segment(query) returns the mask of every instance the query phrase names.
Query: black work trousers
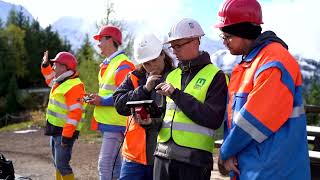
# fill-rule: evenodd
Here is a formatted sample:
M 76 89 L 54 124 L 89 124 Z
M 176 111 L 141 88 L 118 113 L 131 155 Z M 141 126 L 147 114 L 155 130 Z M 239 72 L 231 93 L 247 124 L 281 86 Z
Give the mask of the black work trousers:
M 211 172 L 212 171 L 208 168 L 197 166 L 192 165 L 187 163 L 167 159 L 159 157 L 156 156 L 154 162 L 153 180 L 210 180 Z

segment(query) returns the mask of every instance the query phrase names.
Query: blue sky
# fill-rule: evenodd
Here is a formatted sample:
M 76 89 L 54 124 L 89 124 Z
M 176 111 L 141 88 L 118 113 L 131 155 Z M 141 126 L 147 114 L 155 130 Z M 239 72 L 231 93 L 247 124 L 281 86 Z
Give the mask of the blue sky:
M 223 0 L 143 0 L 113 0 L 115 7 L 116 17 L 122 20 L 133 22 L 143 31 L 150 31 L 161 36 L 168 32 L 172 24 L 184 17 L 190 17 L 196 19 L 202 26 L 207 36 L 213 39 L 217 39 L 220 32 L 212 26 L 216 23 L 218 7 Z M 264 23 L 262 26 L 263 30 L 272 30 L 289 45 L 289 50 L 294 54 L 301 54 L 305 57 L 312 58 L 320 60 L 320 24 L 317 20 L 319 14 L 320 0 L 259 0 L 262 6 Z M 4 0 L 4 1 L 22 5 L 27 8 L 32 15 L 39 20 L 41 26 L 45 27 L 49 24 L 51 24 L 63 16 L 70 16 L 84 18 L 91 22 L 100 21 L 104 16 L 107 0 L 92 0 L 88 1 L 78 0 Z

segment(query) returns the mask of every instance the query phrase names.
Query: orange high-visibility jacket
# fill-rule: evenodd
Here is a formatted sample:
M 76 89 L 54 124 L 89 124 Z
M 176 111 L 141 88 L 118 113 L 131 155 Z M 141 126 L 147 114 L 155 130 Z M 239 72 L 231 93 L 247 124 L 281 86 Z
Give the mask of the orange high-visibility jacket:
M 66 94 L 64 94 L 65 99 L 65 103 L 69 110 L 67 116 L 66 122 L 64 125 L 62 132 L 62 136 L 69 138 L 73 137 L 73 135 L 77 128 L 73 123 L 68 123 L 67 119 L 71 119 L 77 121 L 78 123 L 82 119 L 83 111 L 83 101 L 81 101 L 85 93 L 84 84 L 82 83 L 72 87 Z M 50 65 L 46 67 L 41 67 L 41 71 L 46 80 L 46 82 L 48 86 L 52 85 L 51 93 L 52 93 L 58 88 L 60 84 L 55 84 L 53 83 L 54 73 L 51 66 Z M 71 78 L 71 79 L 79 75 L 77 74 L 79 73 L 75 73 Z
M 46 84 L 50 87 L 52 87 L 53 83 L 53 81 L 55 73 L 52 69 L 51 65 L 49 65 L 46 67 L 41 66 L 41 72 L 45 79 Z
M 268 41 L 251 51 L 249 55 L 238 65 L 234 68 L 229 85 L 228 122 L 228 133 L 220 150 L 222 159 L 225 160 L 231 157 L 237 158 L 240 175 L 239 179 L 243 180 L 264 179 L 310 179 L 306 126 L 306 118 L 304 110 L 302 95 L 302 78 L 298 63 L 280 43 Z

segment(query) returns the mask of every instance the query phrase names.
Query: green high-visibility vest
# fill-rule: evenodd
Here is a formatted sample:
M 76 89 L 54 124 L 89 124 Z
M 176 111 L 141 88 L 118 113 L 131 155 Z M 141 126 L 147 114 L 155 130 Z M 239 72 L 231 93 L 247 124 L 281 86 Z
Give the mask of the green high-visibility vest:
M 115 84 L 115 73 L 119 65 L 125 60 L 130 62 L 128 57 L 125 55 L 121 53 L 112 59 L 108 65 L 102 77 L 101 76 L 101 68 L 98 76 L 99 84 L 99 91 L 98 95 L 102 97 L 108 96 L 113 94 L 117 88 Z M 127 117 L 125 116 L 119 115 L 114 107 L 115 106 L 95 106 L 94 111 L 94 117 L 97 122 L 110 125 L 125 126 Z
M 176 144 L 183 146 L 203 150 L 213 153 L 214 144 L 213 136 L 214 134 L 214 130 L 197 124 L 195 123 L 182 112 L 176 105 L 173 100 L 168 97 L 166 99 L 167 103 L 166 107 L 166 111 L 162 127 L 158 135 L 158 142 L 167 142 L 171 136 Z M 184 92 L 191 95 L 199 101 L 204 103 L 208 89 L 213 79 L 217 73 L 220 69 L 212 64 L 208 64 L 208 65 L 201 69 L 189 83 L 185 89 Z M 181 69 L 177 68 L 168 75 L 165 82 L 171 83 L 175 88 L 181 89 Z M 209 119 L 212 117 L 208 117 Z
M 55 89 L 51 89 L 47 111 L 46 118 L 49 122 L 51 124 L 58 127 L 64 127 L 64 124 L 67 122 L 76 126 L 78 131 L 80 131 L 83 125 L 83 123 L 85 115 L 84 111 L 85 107 L 79 103 L 72 105 L 69 108 L 66 104 L 64 95 L 72 88 L 77 85 L 82 84 L 81 80 L 79 78 L 75 78 L 73 79 L 69 79 L 65 81 L 61 84 Z M 77 108 L 81 108 L 83 111 L 82 116 L 82 120 L 81 118 L 80 122 L 76 120 L 68 118 L 68 111 Z

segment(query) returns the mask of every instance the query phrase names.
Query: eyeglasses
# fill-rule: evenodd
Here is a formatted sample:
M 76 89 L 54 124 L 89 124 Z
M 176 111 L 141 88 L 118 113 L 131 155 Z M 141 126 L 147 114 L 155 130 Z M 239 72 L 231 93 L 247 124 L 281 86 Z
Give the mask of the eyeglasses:
M 219 36 L 221 39 L 228 41 L 233 37 L 233 35 L 229 35 L 221 33 Z
M 190 43 L 196 39 L 191 39 L 193 40 L 190 40 L 186 42 L 181 44 L 171 45 L 172 46 L 168 47 L 176 50 L 181 48 L 185 45 Z

